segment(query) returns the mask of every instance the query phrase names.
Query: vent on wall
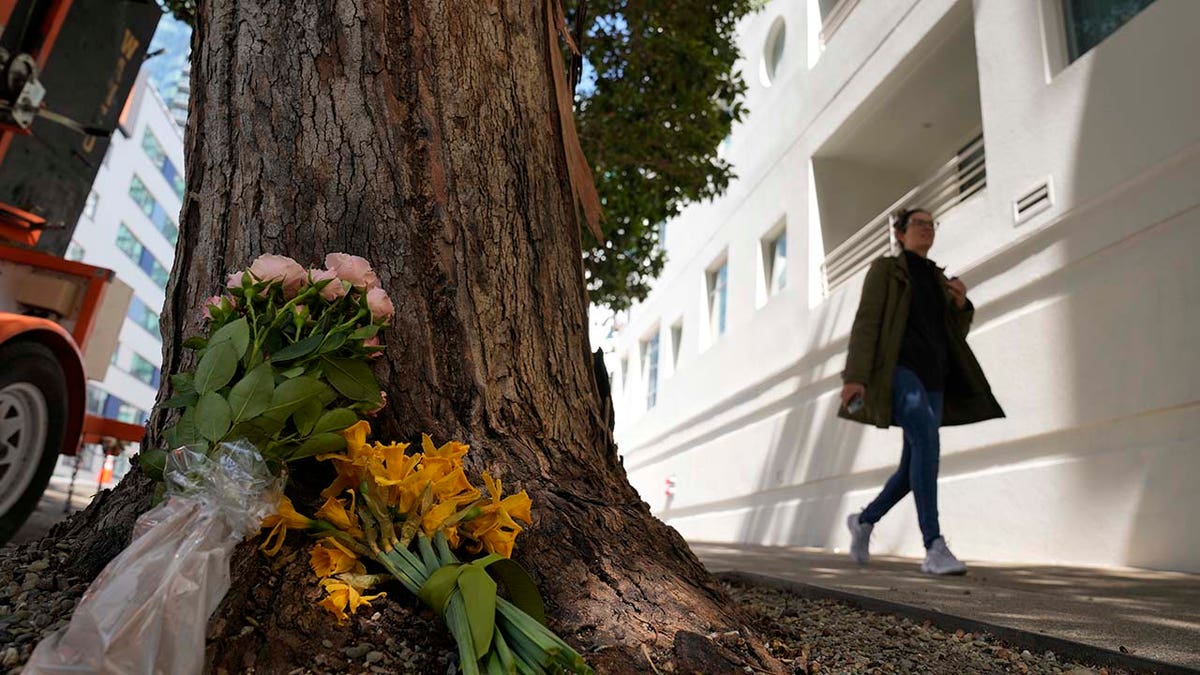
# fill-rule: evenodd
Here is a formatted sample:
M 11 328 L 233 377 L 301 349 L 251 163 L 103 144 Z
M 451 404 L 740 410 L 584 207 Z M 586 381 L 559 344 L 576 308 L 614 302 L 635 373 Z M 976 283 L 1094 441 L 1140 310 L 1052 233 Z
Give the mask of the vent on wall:
M 1030 219 L 1035 215 L 1049 208 L 1053 203 L 1053 193 L 1051 181 L 1047 178 L 1014 200 L 1013 205 L 1013 211 L 1015 223 L 1020 224 Z

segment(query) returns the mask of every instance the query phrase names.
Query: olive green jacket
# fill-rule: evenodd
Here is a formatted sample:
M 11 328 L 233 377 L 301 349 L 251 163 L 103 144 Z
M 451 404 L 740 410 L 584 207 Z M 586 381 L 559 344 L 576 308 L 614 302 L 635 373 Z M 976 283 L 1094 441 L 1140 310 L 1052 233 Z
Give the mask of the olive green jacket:
M 859 306 L 851 331 L 846 366 L 842 376 L 843 381 L 863 384 L 866 390 L 864 407 L 852 415 L 841 407 L 839 417 L 883 428 L 892 426 L 892 383 L 907 322 L 911 299 L 911 284 L 905 255 L 881 257 L 872 263 L 867 273 Z M 942 426 L 966 424 L 1005 416 L 993 395 L 985 375 L 966 341 L 975 310 L 969 300 L 963 309 L 957 309 L 947 289 L 945 323 L 947 333 L 948 367 L 944 397 Z M 936 273 L 943 286 L 946 280 L 943 269 L 938 267 Z

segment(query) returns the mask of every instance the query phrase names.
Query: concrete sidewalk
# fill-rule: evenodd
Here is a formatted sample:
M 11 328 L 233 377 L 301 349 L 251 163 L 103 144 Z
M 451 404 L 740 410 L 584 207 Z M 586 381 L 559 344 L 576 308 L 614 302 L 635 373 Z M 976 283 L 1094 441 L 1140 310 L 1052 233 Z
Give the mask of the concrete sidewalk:
M 893 557 L 873 557 L 869 565 L 859 567 L 845 555 L 818 549 L 691 543 L 692 550 L 711 571 L 746 573 L 781 581 L 806 595 L 842 599 L 870 609 L 930 620 L 946 629 L 987 630 L 1003 640 L 1039 651 L 1049 650 L 1090 659 L 1093 663 L 1157 672 L 1200 672 L 1200 575 L 1139 570 L 1010 565 L 967 561 L 971 572 L 961 577 L 930 577 L 919 572 L 919 560 Z

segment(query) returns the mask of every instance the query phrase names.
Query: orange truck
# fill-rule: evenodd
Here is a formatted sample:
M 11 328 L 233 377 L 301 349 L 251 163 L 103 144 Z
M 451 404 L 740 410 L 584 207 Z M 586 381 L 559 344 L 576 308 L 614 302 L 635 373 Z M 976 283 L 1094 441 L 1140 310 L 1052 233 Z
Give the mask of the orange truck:
M 0 0 L 0 544 L 12 536 L 35 508 L 61 454 L 76 455 L 84 443 L 101 443 L 110 449 L 143 439 L 143 427 L 87 413 L 87 381 L 104 379 L 131 299 L 131 290 L 108 270 L 62 258 L 114 132 L 119 127 L 129 94 L 161 13 L 154 0 Z

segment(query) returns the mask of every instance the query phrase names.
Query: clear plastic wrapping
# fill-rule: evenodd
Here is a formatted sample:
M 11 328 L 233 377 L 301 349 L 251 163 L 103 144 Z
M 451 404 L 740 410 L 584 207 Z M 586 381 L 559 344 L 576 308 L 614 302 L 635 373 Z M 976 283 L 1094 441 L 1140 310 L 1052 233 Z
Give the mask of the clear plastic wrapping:
M 41 640 L 23 671 L 29 674 L 59 674 L 106 673 L 136 675 L 156 673 L 178 675 L 201 672 L 204 665 L 206 624 L 230 586 L 229 560 L 236 543 L 258 531 L 261 521 L 277 509 L 282 481 L 272 475 L 258 451 L 247 442 L 224 443 L 208 455 L 181 447 L 168 454 L 165 472 L 167 499 L 138 518 L 132 542 L 104 568 L 82 597 L 67 627 Z

